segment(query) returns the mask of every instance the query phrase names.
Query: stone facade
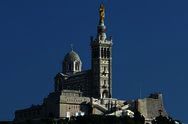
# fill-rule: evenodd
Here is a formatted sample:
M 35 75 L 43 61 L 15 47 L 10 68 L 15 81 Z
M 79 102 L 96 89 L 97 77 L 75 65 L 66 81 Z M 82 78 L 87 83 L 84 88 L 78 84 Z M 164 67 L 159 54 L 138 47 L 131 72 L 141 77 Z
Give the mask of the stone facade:
M 78 54 L 74 51 L 73 50 L 68 53 L 67 54 L 64 59 L 62 67 L 62 72 L 58 73 L 55 78 L 55 87 L 56 91 L 59 91 L 63 89 L 76 90 L 83 92 L 83 96 L 98 98 L 111 98 L 112 96 L 112 39 L 106 37 L 106 28 L 103 21 L 100 20 L 99 23 L 98 27 L 97 36 L 95 39 L 91 37 L 91 54 L 92 58 L 91 63 L 91 69 L 86 71 L 82 71 L 82 63 L 80 58 Z
M 128 115 L 132 117 L 135 109 L 139 110 L 146 118 L 146 119 L 151 120 L 158 115 L 159 108 L 162 112 L 162 114 L 167 115 L 163 105 L 162 96 L 161 94 L 153 94 L 149 97 L 144 99 L 140 99 L 131 101 L 119 100 L 112 97 L 112 38 L 107 38 L 106 33 L 106 28 L 104 24 L 104 7 L 105 6 L 101 5 L 100 10 L 100 18 L 96 38 L 91 38 L 91 69 L 87 70 L 82 70 L 82 62 L 79 56 L 76 52 L 72 50 L 66 54 L 64 59 L 62 63 L 62 71 L 57 74 L 54 79 L 54 91 L 49 94 L 43 101 L 41 105 L 34 105 L 29 108 L 21 110 L 17 110 L 15 113 L 15 117 L 14 121 L 19 122 L 27 120 L 35 120 L 39 119 L 52 117 L 57 118 L 62 118 L 87 114 L 112 115 L 121 116 Z
M 58 92 L 56 91 L 61 91 L 63 89 L 70 90 L 74 90 L 81 91 L 83 94 L 83 96 L 90 97 L 92 93 L 91 91 L 92 87 L 91 86 L 92 82 L 91 77 L 91 71 L 89 70 L 85 70 L 87 71 L 78 72 L 74 74 L 70 75 L 67 75 L 62 73 L 58 73 L 55 78 L 55 91 Z
M 17 110 L 15 113 L 15 117 L 14 121 L 16 122 L 28 120 L 32 119 L 49 118 L 47 117 L 61 118 L 73 116 L 77 116 L 75 115 L 80 113 L 78 112 L 84 112 L 84 114 L 86 114 L 90 113 L 90 109 L 91 110 L 89 105 L 90 99 L 89 97 L 84 97 L 82 96 L 82 92 L 78 91 L 70 90 L 63 90 L 60 92 L 53 92 L 49 94 L 47 98 L 44 98 L 43 103 L 42 105 L 32 106 L 30 108 L 21 110 Z

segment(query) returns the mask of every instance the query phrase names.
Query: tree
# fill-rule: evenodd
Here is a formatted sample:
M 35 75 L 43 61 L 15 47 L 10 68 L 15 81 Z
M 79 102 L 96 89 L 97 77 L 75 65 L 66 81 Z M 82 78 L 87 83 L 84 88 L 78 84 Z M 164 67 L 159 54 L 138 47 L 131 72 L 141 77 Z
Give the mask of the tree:
M 133 117 L 135 124 L 144 124 L 145 123 L 145 119 L 143 115 L 141 115 L 141 113 L 137 110 L 135 110 L 134 115 L 134 119 Z
M 174 120 L 170 117 L 166 117 L 166 116 L 159 115 L 159 116 L 155 118 L 152 122 L 152 124 L 181 124 L 181 122 L 179 121 Z

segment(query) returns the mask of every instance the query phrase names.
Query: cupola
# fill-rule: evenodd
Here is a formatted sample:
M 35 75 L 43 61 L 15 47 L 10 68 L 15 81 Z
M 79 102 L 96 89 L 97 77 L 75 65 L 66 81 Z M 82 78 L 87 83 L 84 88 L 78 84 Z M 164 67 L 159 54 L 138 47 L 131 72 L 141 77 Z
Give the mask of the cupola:
M 82 63 L 79 56 L 75 51 L 72 50 L 68 53 L 67 53 L 64 59 L 63 64 L 63 73 L 66 74 L 73 74 L 81 71 L 82 67 Z

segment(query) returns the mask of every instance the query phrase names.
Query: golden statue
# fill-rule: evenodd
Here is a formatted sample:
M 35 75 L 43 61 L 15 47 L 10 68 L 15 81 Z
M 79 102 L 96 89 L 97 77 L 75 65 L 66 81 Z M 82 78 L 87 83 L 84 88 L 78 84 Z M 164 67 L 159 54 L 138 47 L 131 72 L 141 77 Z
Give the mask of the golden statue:
M 100 23 L 104 23 L 105 13 L 105 8 L 103 4 L 101 4 L 100 7 L 99 11 L 100 17 Z

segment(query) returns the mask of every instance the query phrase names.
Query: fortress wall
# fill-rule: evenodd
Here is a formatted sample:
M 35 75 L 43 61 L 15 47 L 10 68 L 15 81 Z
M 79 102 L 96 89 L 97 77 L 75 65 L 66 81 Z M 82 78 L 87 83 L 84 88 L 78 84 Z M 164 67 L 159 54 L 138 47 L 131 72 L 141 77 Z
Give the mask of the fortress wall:
M 145 117 L 149 116 L 148 115 L 147 110 L 147 101 L 144 99 L 138 99 L 137 104 L 137 108 L 140 113 Z
M 147 120 L 153 119 L 161 114 L 165 116 L 167 116 L 166 110 L 164 108 L 162 96 L 162 94 L 153 94 L 151 95 L 150 96 L 150 97 L 142 99 L 138 99 L 137 102 L 137 108 L 146 119 Z

